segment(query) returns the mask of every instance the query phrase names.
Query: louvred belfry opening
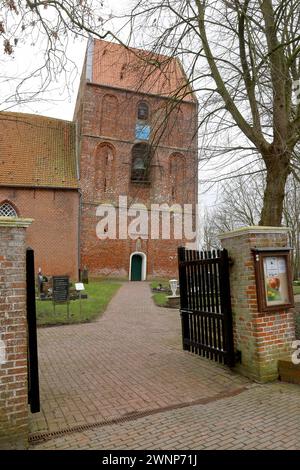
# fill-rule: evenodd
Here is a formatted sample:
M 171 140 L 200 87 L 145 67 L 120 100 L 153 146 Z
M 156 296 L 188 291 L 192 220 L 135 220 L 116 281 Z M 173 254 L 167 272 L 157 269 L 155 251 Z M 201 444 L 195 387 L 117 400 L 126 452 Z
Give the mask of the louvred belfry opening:
M 143 120 L 144 121 L 148 120 L 149 116 L 149 108 L 147 103 L 145 102 L 140 102 L 138 106 L 138 116 L 137 116 L 139 120 Z
M 149 182 L 149 169 L 151 154 L 151 150 L 149 145 L 144 143 L 140 143 L 142 144 L 137 144 L 133 146 L 132 151 L 132 159 L 131 180 L 134 182 Z

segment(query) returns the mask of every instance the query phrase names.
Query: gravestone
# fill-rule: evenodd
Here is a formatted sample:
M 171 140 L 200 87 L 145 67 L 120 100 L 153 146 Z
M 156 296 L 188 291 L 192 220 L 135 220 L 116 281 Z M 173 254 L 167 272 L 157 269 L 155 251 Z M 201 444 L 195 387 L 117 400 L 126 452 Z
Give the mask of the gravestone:
M 69 276 L 53 276 L 53 302 L 57 303 L 64 302 L 68 302 L 69 300 Z
M 84 267 L 83 271 L 82 272 L 81 280 L 84 284 L 88 284 L 89 281 L 88 276 L 88 271 L 87 267 Z
M 67 303 L 67 317 L 69 320 L 69 304 L 70 300 L 69 291 L 69 276 L 53 276 L 52 280 L 53 284 L 53 291 L 52 296 L 54 313 L 55 315 L 55 305 L 58 303 L 62 304 L 63 303 Z

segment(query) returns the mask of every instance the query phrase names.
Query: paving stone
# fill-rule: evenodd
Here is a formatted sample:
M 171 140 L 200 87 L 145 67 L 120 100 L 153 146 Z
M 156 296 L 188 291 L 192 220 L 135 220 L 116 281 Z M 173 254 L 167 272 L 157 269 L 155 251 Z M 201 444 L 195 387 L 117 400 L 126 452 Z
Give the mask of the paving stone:
M 253 384 L 225 367 L 181 350 L 179 315 L 173 310 L 159 308 L 153 304 L 148 283 L 125 283 L 110 304 L 104 316 L 94 323 L 61 327 L 43 328 L 38 331 L 42 412 L 31 416 L 31 428 L 33 432 L 63 429 L 75 424 L 97 423 L 107 419 L 124 416 L 135 411 L 157 409 L 206 398 L 211 400 L 207 403 L 162 411 L 140 418 L 94 428 L 81 432 L 75 432 L 32 446 L 32 449 L 177 449 L 300 449 L 300 389 L 297 385 L 277 383 L 263 385 Z M 242 387 L 247 387 L 242 393 L 229 397 L 227 393 Z M 225 394 L 224 398 L 219 399 L 219 394 Z
M 149 283 L 124 283 L 113 299 L 104 315 L 96 322 L 84 324 L 45 328 L 39 328 L 38 333 L 39 361 L 42 412 L 31 416 L 31 432 L 64 429 L 79 422 L 92 423 L 123 416 L 134 411 L 156 409 L 181 403 L 210 397 L 244 385 L 249 382 L 221 365 L 181 350 L 181 330 L 179 313 L 173 309 L 164 309 L 156 306 L 152 301 Z

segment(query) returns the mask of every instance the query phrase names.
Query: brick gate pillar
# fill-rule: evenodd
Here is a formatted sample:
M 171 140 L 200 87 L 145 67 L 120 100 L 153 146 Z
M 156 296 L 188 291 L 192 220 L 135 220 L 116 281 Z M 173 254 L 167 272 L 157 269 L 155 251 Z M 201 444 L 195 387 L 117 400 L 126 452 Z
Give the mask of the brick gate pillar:
M 27 332 L 26 309 L 26 258 L 25 241 L 26 227 L 32 223 L 31 219 L 0 217 L 0 449 L 19 449 L 26 448 L 28 443 L 28 406 L 27 377 Z
M 253 379 L 261 382 L 274 380 L 278 378 L 278 359 L 291 359 L 292 350 L 291 345 L 295 337 L 294 317 L 291 310 L 268 312 L 259 312 L 256 290 L 254 259 L 251 249 L 255 248 L 288 247 L 288 229 L 281 227 L 246 227 L 220 235 L 222 246 L 228 250 L 229 256 L 233 259 L 233 264 L 230 269 L 230 276 L 235 350 L 241 352 L 241 364 L 237 364 L 237 371 Z

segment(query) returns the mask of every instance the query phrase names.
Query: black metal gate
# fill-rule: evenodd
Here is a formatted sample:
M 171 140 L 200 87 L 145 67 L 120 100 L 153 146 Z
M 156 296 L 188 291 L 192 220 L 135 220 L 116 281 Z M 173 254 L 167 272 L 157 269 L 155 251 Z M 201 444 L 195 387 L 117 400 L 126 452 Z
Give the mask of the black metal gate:
M 200 252 L 179 247 L 178 252 L 180 293 L 183 349 L 216 361 L 226 364 L 231 367 L 234 365 L 235 360 L 233 340 L 232 318 L 229 277 L 229 262 L 227 250 Z
M 32 413 L 40 412 L 39 382 L 38 367 L 37 338 L 36 311 L 35 288 L 34 256 L 34 251 L 30 248 L 26 249 L 26 275 L 27 297 L 27 318 L 28 340 L 28 401 Z

